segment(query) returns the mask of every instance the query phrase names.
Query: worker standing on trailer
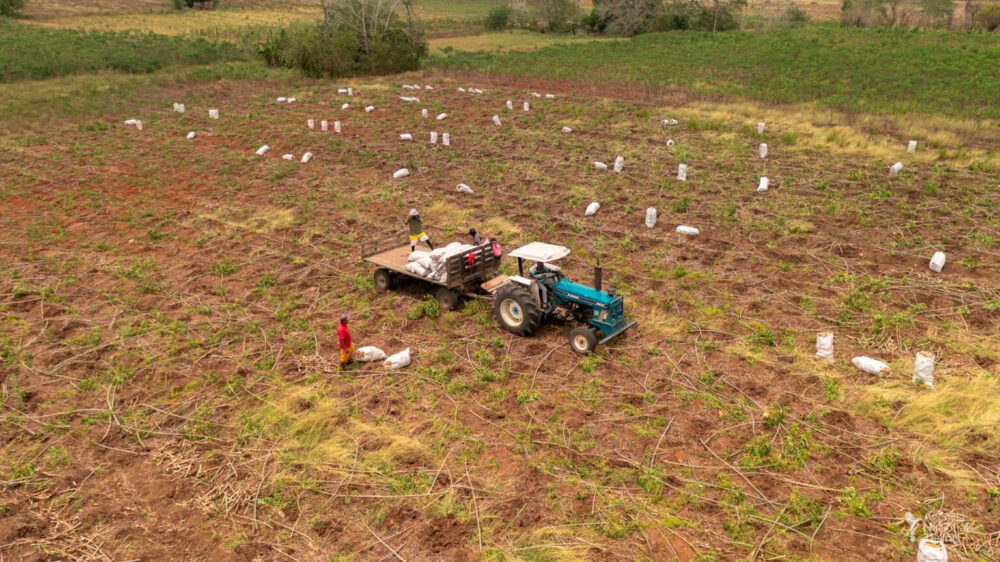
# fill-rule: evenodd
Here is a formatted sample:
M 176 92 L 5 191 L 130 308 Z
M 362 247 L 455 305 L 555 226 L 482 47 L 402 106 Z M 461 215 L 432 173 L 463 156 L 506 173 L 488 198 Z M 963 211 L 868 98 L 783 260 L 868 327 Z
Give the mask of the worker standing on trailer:
M 468 233 L 472 239 L 474 245 L 478 247 L 482 245 L 483 241 L 482 236 L 478 233 L 476 229 L 470 229 Z
M 351 335 L 348 326 L 349 318 L 346 314 L 341 316 L 338 331 L 341 370 L 345 370 L 351 361 L 352 356 L 354 351 L 354 347 L 351 340 Z
M 410 210 L 406 223 L 409 229 L 409 236 L 411 247 L 411 252 L 415 251 L 417 242 L 425 242 L 432 251 L 434 247 L 426 233 L 424 232 L 421 219 L 418 211 L 415 208 Z

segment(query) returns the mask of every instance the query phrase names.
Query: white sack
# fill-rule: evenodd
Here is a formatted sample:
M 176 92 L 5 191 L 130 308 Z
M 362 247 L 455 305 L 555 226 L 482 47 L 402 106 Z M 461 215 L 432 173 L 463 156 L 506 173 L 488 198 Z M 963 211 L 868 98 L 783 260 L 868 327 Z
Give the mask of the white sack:
M 585 216 L 592 216 L 596 214 L 600 207 L 600 204 L 597 202 L 593 202 L 589 204 L 585 211 Z
M 442 121 L 446 119 L 448 116 L 448 114 L 446 113 L 441 113 L 436 116 L 436 120 L 438 121 Z
M 371 113 L 375 108 L 374 106 L 368 105 L 370 106 L 365 107 L 365 112 L 367 113 Z
M 413 251 L 408 257 L 408 262 L 412 262 L 421 260 L 423 258 L 429 258 L 429 252 L 421 251 Z
M 341 122 L 339 121 L 335 121 L 334 124 L 335 132 L 339 134 L 342 130 Z
M 395 179 L 399 179 L 404 178 L 410 175 L 410 173 L 408 169 L 404 168 L 398 170 L 393 174 L 393 178 Z
M 691 236 L 696 236 L 700 234 L 699 229 L 693 227 L 682 225 L 676 226 L 675 232 L 681 234 Z
M 915 357 L 915 361 L 914 370 L 911 382 L 915 383 L 920 382 L 929 387 L 933 387 L 934 377 L 935 357 L 932 353 L 926 352 L 918 352 Z
M 378 348 L 373 346 L 366 346 L 357 350 L 354 354 L 355 359 L 361 362 L 366 362 L 381 361 L 387 358 L 385 352 Z
M 614 163 L 614 173 L 621 173 L 623 169 L 624 163 L 624 159 L 622 156 L 618 156 Z
M 681 181 L 687 181 L 687 173 L 688 169 L 687 165 L 682 163 L 683 164 L 679 164 L 677 174 L 677 179 Z
M 910 140 L 908 143 L 907 152 L 910 153 L 915 153 L 915 152 L 917 148 L 917 141 L 915 140 Z
M 866 356 L 859 356 L 853 358 L 851 362 L 855 367 L 864 372 L 879 376 L 891 374 L 891 369 L 886 363 Z
M 412 273 L 421 277 L 425 277 L 429 274 L 429 270 L 422 265 L 419 261 L 408 262 L 404 269 Z
M 513 110 L 513 104 L 512 100 L 507 100 L 506 105 L 507 109 L 509 110 Z
M 186 137 L 188 140 L 192 140 L 196 138 L 196 136 L 197 136 L 195 131 L 192 131 L 188 133 Z
M 436 132 L 431 132 L 430 135 L 430 143 L 433 144 L 437 144 L 438 140 L 438 133 Z
M 546 99 L 555 99 L 556 97 L 555 95 L 547 93 L 545 96 Z
M 672 139 L 668 139 L 666 143 L 667 147 L 671 147 L 675 145 L 675 143 Z
M 270 150 L 269 146 L 265 144 L 265 145 L 261 146 L 256 152 L 257 156 L 262 156 Z
M 413 138 L 412 134 L 405 133 L 407 134 L 400 134 L 400 140 L 403 141 L 411 141 L 414 139 Z
M 572 133 L 573 131 L 573 129 L 567 126 L 566 126 L 562 128 L 562 132 L 565 133 Z
M 307 125 L 308 129 L 313 130 L 315 129 L 315 120 L 313 119 L 308 119 L 307 121 Z
M 445 146 L 450 146 L 450 144 L 451 138 L 449 133 L 444 133 L 442 137 L 442 144 Z
M 348 110 L 350 106 L 348 103 L 344 103 L 341 107 L 341 110 Z
M 209 112 L 209 117 L 212 119 L 219 119 L 219 110 L 217 109 L 209 109 L 208 114 Z
M 529 102 L 525 101 L 523 104 L 523 111 L 525 112 L 529 112 L 530 110 L 530 106 Z
M 494 124 L 498 127 L 499 127 L 503 124 L 502 123 L 499 116 L 498 115 L 494 115 L 492 119 Z
M 766 177 L 760 177 L 759 184 L 757 188 L 757 192 L 764 192 L 768 191 L 769 187 L 769 179 Z
M 474 193 L 472 189 L 467 185 L 463 183 L 461 183 L 457 185 L 456 191 L 459 193 L 469 194 L 473 194 Z
M 426 118 L 425 119 L 429 117 L 429 113 L 427 109 L 426 108 L 421 110 L 421 114 L 422 118 Z
M 766 158 L 768 155 L 768 147 L 766 143 L 761 143 L 759 146 L 759 154 L 760 158 Z
M 948 556 L 945 544 L 941 541 L 924 538 L 918 543 L 917 562 L 948 562 Z
M 326 120 L 322 120 L 320 124 L 322 133 L 323 132 L 327 132 L 329 129 L 329 122 Z
M 291 161 L 295 159 L 295 157 L 294 155 L 289 153 L 290 154 L 284 154 L 282 157 L 282 159 L 287 161 Z
M 598 170 L 607 170 L 608 168 L 607 164 L 603 162 L 597 161 L 596 161 L 592 163 L 593 167 Z
M 309 152 L 307 152 L 303 154 L 301 161 L 301 163 L 307 163 L 311 161 L 313 157 L 313 153 Z
M 834 334 L 831 332 L 822 332 L 817 334 L 816 339 L 816 357 L 820 359 L 834 360 Z
M 651 229 L 655 227 L 657 220 L 657 211 L 655 207 L 650 207 L 646 209 L 646 214 L 645 223 L 646 227 Z
M 764 133 L 765 129 L 765 123 L 760 121 L 757 125 L 757 132 L 760 136 Z
M 903 164 L 901 162 L 897 162 L 891 166 L 889 170 L 891 174 L 896 174 L 900 172 L 903 168 Z
M 929 268 L 936 273 L 940 273 L 943 269 L 946 262 L 946 256 L 944 252 L 938 251 L 933 254 L 933 255 L 929 263 Z

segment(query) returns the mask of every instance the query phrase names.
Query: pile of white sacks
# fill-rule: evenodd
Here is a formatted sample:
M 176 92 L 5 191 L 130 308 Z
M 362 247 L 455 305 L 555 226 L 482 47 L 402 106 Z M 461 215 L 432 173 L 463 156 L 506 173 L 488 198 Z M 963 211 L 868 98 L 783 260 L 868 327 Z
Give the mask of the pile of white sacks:
M 446 262 L 449 258 L 475 248 L 474 246 L 458 242 L 454 242 L 444 247 L 436 249 L 430 252 L 416 251 L 410 254 L 406 268 L 409 272 L 424 278 L 444 284 L 447 280 Z

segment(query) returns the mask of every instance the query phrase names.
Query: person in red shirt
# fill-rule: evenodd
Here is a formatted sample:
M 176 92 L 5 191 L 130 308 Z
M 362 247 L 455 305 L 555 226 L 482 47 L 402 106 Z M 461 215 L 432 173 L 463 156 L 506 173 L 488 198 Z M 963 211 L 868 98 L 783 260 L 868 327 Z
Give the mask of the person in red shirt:
M 338 330 L 341 369 L 345 371 L 351 360 L 354 351 L 354 347 L 351 340 L 351 335 L 348 326 L 349 319 L 347 315 L 343 315 L 340 319 Z

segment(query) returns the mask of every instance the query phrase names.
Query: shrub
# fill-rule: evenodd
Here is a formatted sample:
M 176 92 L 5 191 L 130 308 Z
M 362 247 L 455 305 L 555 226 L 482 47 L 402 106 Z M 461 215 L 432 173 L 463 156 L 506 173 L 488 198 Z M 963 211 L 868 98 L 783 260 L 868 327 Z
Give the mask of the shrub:
M 0 0 L 0 16 L 9 17 L 14 17 L 19 16 L 21 11 L 26 6 L 26 0 Z
M 485 18 L 484 25 L 488 30 L 497 31 L 502 31 L 511 27 L 514 15 L 513 9 L 507 5 L 494 7 Z
M 387 74 L 418 69 L 420 60 L 428 54 L 427 45 L 419 35 L 394 18 L 382 33 L 363 35 L 350 26 L 336 22 L 319 25 L 299 24 L 272 32 L 257 45 L 257 54 L 269 65 L 300 69 L 306 75 L 312 77 L 337 77 L 368 74 Z
M 665 4 L 653 31 L 680 30 L 689 29 L 707 31 L 726 31 L 738 28 L 737 14 L 739 10 L 746 6 L 746 0 L 714 0 L 710 2 L 706 0 L 676 0 Z
M 976 24 L 983 29 L 991 32 L 1000 29 L 1000 4 L 991 4 L 981 8 L 977 13 L 975 17 Z
M 603 13 L 599 12 L 597 8 L 594 8 L 584 15 L 581 20 L 581 24 L 591 33 L 604 33 L 606 30 L 610 22 L 610 17 Z
M 797 6 L 791 5 L 784 13 L 782 19 L 789 23 L 794 24 L 807 23 L 810 19 L 809 14 Z

